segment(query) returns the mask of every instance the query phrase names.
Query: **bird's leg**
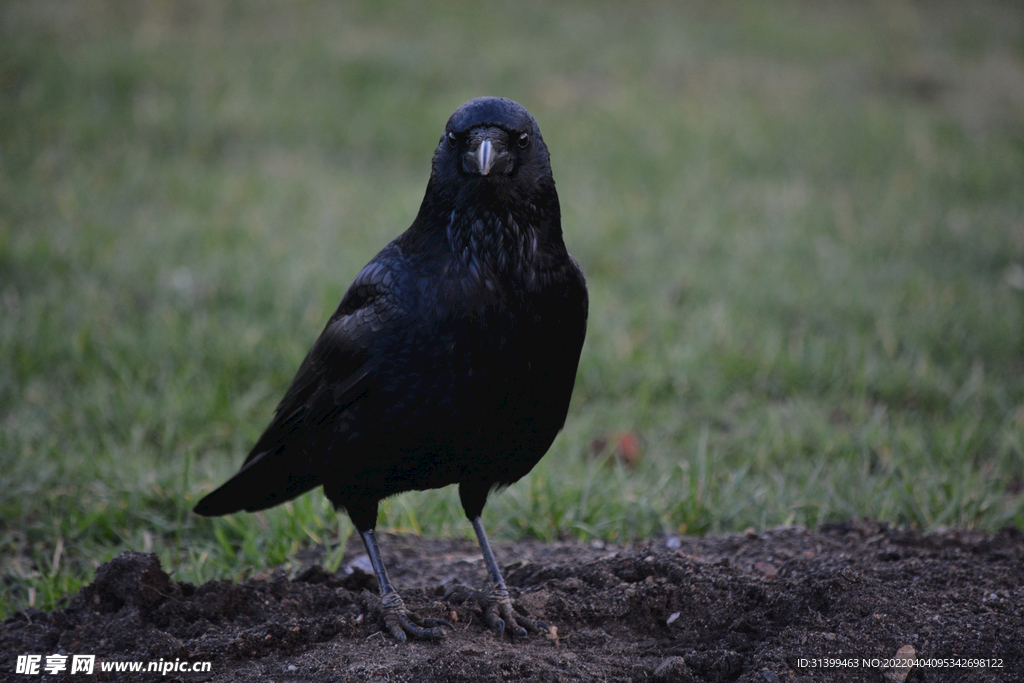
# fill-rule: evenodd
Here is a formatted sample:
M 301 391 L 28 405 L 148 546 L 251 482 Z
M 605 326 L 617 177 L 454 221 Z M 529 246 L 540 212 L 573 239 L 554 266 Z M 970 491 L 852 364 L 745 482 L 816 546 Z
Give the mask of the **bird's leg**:
M 399 642 L 406 641 L 406 633 L 418 639 L 437 639 L 445 637 L 442 626 L 454 628 L 447 620 L 429 618 L 420 618 L 407 610 L 402 599 L 391 583 L 380 555 L 373 528 L 360 532 L 379 586 L 380 603 L 378 608 L 380 617 L 388 631 Z
M 516 612 L 512 605 L 507 588 L 486 535 L 481 518 L 477 515 L 471 522 L 476 534 L 490 578 L 491 588 L 484 600 L 484 618 L 489 627 L 502 635 L 507 624 L 511 626 L 511 634 L 523 638 L 530 632 L 548 632 L 548 626 L 542 622 L 531 619 Z

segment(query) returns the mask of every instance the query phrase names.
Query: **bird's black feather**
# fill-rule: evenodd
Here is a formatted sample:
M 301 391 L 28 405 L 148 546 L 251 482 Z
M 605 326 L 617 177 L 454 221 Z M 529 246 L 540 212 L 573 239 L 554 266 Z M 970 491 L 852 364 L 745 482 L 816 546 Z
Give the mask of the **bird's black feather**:
M 379 500 L 394 494 L 458 483 L 464 509 L 471 520 L 479 516 L 491 488 L 515 483 L 538 463 L 564 424 L 586 329 L 588 302 L 583 274 L 563 244 L 559 206 L 547 149 L 534 118 L 520 105 L 502 98 L 478 98 L 452 113 L 436 150 L 425 196 L 412 226 L 386 247 L 360 272 L 298 370 L 273 419 L 236 476 L 198 502 L 195 511 L 206 516 L 257 510 L 281 503 L 321 484 L 335 506 L 347 510 L 360 532 L 374 528 Z

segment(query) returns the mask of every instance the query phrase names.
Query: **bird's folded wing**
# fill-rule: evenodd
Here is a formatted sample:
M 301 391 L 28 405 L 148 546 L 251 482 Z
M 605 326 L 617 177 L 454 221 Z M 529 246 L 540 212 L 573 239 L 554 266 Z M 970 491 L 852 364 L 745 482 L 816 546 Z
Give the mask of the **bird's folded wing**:
M 194 511 L 204 515 L 220 515 L 243 509 L 253 511 L 267 508 L 293 498 L 321 484 L 323 476 L 322 444 L 316 441 L 329 439 L 344 419 L 344 411 L 363 394 L 373 379 L 374 367 L 368 352 L 390 329 L 385 323 L 394 320 L 398 310 L 394 295 L 384 282 L 379 269 L 368 266 L 358 277 L 301 365 L 290 387 L 277 408 L 274 418 L 252 450 L 238 473 L 199 502 Z
M 268 451 L 275 450 L 298 430 L 315 433 L 321 427 L 332 424 L 365 390 L 373 378 L 374 368 L 368 353 L 376 344 L 401 310 L 390 286 L 391 278 L 387 270 L 374 261 L 360 272 L 334 314 L 304 360 L 290 386 L 275 411 L 275 417 L 248 457 L 246 463 Z

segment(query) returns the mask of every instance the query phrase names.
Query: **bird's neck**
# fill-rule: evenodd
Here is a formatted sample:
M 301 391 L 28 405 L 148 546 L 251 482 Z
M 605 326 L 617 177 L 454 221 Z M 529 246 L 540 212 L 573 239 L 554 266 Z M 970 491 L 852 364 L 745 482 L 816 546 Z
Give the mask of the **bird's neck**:
M 562 237 L 558 198 L 553 188 L 545 188 L 528 199 L 513 197 L 504 198 L 496 193 L 481 192 L 468 201 L 466 197 L 447 193 L 440 187 L 435 188 L 432 178 L 416 219 L 402 239 L 413 251 L 430 252 L 444 258 L 462 274 L 492 284 L 499 280 L 509 285 L 525 280 L 527 285 L 542 271 L 564 261 L 567 254 Z
M 518 270 L 528 270 L 533 268 L 538 256 L 539 240 L 538 229 L 523 217 L 518 217 L 512 212 L 507 210 L 474 207 L 461 211 L 451 210 L 445 220 L 445 239 L 457 262 L 469 272 L 479 271 L 482 275 L 507 276 Z

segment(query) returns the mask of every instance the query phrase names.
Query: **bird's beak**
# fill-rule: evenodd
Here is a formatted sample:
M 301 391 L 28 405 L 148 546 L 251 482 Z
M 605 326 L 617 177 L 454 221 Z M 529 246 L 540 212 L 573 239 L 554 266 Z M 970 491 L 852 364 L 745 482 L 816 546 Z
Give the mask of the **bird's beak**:
M 481 175 L 487 176 L 494 162 L 496 155 L 494 151 L 494 147 L 489 139 L 484 139 L 481 142 L 474 155 L 477 166 Z
M 470 135 L 468 149 L 464 157 L 464 167 L 467 172 L 484 176 L 501 174 L 510 172 L 512 166 L 510 156 L 507 150 L 507 139 L 508 135 L 504 130 L 494 127 L 483 127 L 473 131 Z

